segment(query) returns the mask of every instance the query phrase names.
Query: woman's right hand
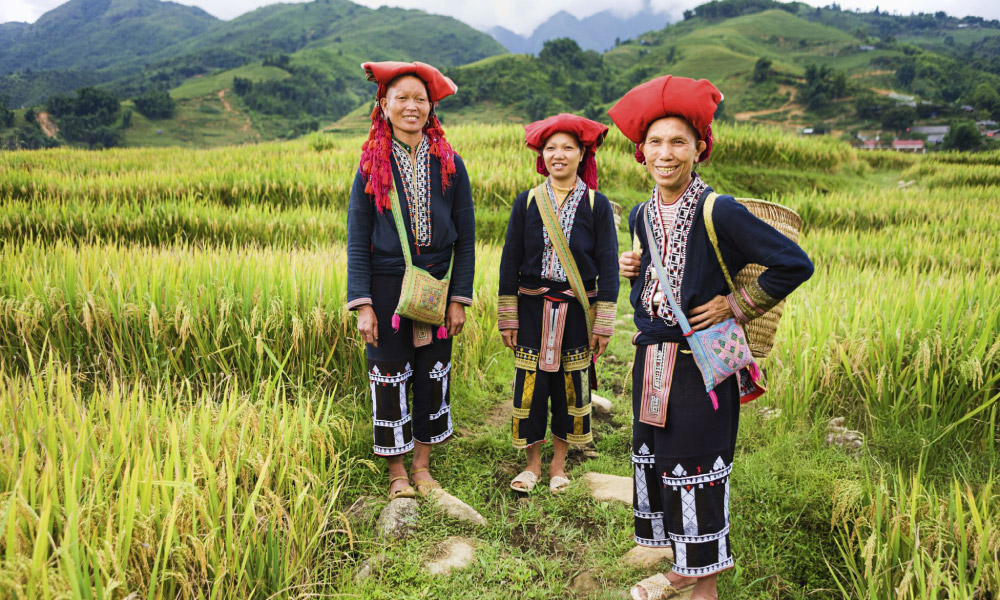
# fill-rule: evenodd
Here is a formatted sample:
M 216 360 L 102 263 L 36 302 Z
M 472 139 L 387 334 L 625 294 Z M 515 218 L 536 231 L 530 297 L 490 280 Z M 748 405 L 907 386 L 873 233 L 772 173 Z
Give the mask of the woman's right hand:
M 377 318 L 371 305 L 364 305 L 359 308 L 357 312 L 358 316 L 358 322 L 357 327 L 365 343 L 378 348 L 378 323 Z
M 517 339 L 518 329 L 508 329 L 506 330 L 502 330 L 501 333 L 504 345 L 512 350 L 516 348 L 517 344 Z
M 637 252 L 627 251 L 620 256 L 619 263 L 621 275 L 630 280 L 634 280 L 639 276 L 640 264 L 640 256 Z

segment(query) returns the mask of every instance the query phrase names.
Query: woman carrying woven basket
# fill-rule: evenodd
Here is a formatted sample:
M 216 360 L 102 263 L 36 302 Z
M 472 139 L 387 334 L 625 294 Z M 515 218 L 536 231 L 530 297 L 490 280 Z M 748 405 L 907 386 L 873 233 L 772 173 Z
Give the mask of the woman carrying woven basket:
M 435 68 L 423 63 L 382 62 L 362 64 L 369 79 L 379 84 L 368 139 L 363 145 L 360 166 L 352 187 L 348 211 L 348 308 L 358 312 L 358 328 L 366 345 L 373 412 L 374 453 L 388 460 L 390 498 L 415 496 L 409 477 L 422 495 L 440 486 L 429 473 L 431 446 L 444 441 L 453 433 L 449 390 L 452 338 L 463 330 L 466 306 L 471 305 L 475 257 L 475 223 L 470 183 L 462 161 L 448 143 L 433 108 L 439 100 L 456 92 L 456 85 Z M 408 476 L 402 456 L 415 449 L 411 470 Z M 409 389 L 413 392 L 412 413 L 407 398 Z
M 636 146 L 636 160 L 644 164 L 654 183 L 649 200 L 635 207 L 628 216 L 634 251 L 623 253 L 619 261 L 621 273 L 632 282 L 630 300 L 634 308 L 636 354 L 633 369 L 633 453 L 635 542 L 646 547 L 673 546 L 675 561 L 672 571 L 645 579 L 630 590 L 633 599 L 655 599 L 673 596 L 677 591 L 694 586 L 691 597 L 700 600 L 717 598 L 717 574 L 735 565 L 729 538 L 729 486 L 741 404 L 763 392 L 741 325 L 765 313 L 812 275 L 813 267 L 807 256 L 795 243 L 755 216 L 730 196 L 716 195 L 692 168 L 708 159 L 712 149 L 711 121 L 722 95 L 709 81 L 667 76 L 644 83 L 630 91 L 609 111 L 612 120 Z M 719 257 L 729 273 L 737 273 L 751 262 L 767 268 L 750 286 L 731 291 Z
M 525 126 L 527 147 L 538 153 L 536 169 L 547 177 L 541 185 L 521 193 L 513 203 L 499 270 L 498 321 L 504 344 L 515 352 L 514 407 L 512 429 L 514 447 L 527 449 L 527 466 L 510 484 L 518 492 L 531 492 L 541 474 L 541 445 L 545 441 L 550 401 L 554 453 L 550 467 L 549 490 L 558 494 L 569 482 L 564 470 L 569 444 L 585 445 L 592 442 L 590 392 L 595 360 L 603 353 L 613 332 L 619 283 L 617 235 L 611 202 L 597 191 L 596 152 L 608 130 L 606 125 L 571 114 L 560 114 Z

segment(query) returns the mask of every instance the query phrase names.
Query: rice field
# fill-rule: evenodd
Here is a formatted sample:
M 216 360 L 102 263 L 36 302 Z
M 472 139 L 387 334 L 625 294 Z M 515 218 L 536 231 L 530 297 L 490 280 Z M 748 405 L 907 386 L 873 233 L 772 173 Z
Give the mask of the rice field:
M 622 567 L 617 559 L 631 546 L 630 510 L 595 502 L 581 492 L 524 505 L 501 491 L 520 458 L 509 446 L 508 424 L 490 417 L 508 398 L 512 361 L 495 331 L 496 265 L 509 202 L 539 178 L 516 126 L 459 126 L 448 134 L 467 164 L 477 205 L 478 271 L 468 324 L 456 343 L 453 399 L 460 435 L 440 452 L 440 480 L 492 521 L 480 535 L 480 562 L 465 573 L 436 579 L 424 572 L 418 558 L 442 536 L 477 533 L 432 512 L 422 516 L 415 540 L 392 544 L 379 541 L 371 517 L 358 519 L 354 506 L 384 496 L 384 464 L 372 461 L 364 353 L 346 304 L 345 214 L 361 139 L 315 134 L 299 141 L 196 151 L 172 148 L 0 153 L 0 596 L 14 598 L 256 598 L 565 597 L 570 579 L 589 565 L 600 570 L 601 598 L 615 598 L 646 573 Z M 796 209 L 804 218 L 803 246 L 816 262 L 816 275 L 788 302 L 774 353 L 765 363 L 772 391 L 744 410 L 732 503 L 738 568 L 722 577 L 723 598 L 1000 598 L 1000 276 L 1000 158 L 994 155 L 858 153 L 833 139 L 801 138 L 768 128 L 719 126 L 713 159 L 702 175 L 721 192 L 768 198 Z M 619 414 L 595 425 L 597 459 L 572 458 L 571 477 L 591 469 L 628 475 L 631 311 L 622 293 L 618 326 L 600 382 Z M 645 198 L 647 182 L 628 141 L 614 131 L 599 155 L 602 190 L 627 208 Z M 837 416 L 865 439 L 859 454 L 826 443 L 827 423 Z M 354 576 L 363 562 L 382 559 L 378 576 L 364 582 Z

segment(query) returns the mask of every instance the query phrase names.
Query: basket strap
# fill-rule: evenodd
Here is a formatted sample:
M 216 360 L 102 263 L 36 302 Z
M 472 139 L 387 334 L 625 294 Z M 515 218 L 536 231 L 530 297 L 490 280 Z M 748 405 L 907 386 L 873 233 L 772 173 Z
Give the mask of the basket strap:
M 591 307 L 583 280 L 572 254 L 567 240 L 560 226 L 544 183 L 529 191 L 528 205 L 535 200 L 544 225 L 548 231 L 550 241 L 565 272 L 571 287 L 583 308 L 587 326 L 588 343 L 593 331 L 594 317 L 591 313 Z
M 715 192 L 711 192 L 706 199 L 704 207 L 704 217 L 707 233 L 712 245 L 725 278 L 731 292 L 736 293 L 736 288 L 721 254 L 716 230 L 715 229 L 712 214 L 715 202 L 719 195 Z

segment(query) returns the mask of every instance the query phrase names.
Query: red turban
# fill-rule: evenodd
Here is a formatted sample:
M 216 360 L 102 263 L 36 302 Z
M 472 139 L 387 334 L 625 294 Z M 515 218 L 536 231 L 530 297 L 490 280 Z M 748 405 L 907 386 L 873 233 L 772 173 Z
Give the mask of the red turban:
M 547 140 L 553 135 L 560 132 L 574 135 L 580 142 L 583 147 L 584 155 L 578 170 L 585 184 L 592 189 L 597 189 L 597 175 L 595 154 L 598 148 L 603 142 L 609 128 L 601 123 L 576 115 L 563 113 L 525 125 L 525 139 L 528 147 L 540 154 L 535 167 L 541 175 L 549 175 L 541 155 L 542 148 Z
M 376 101 L 371 114 L 371 124 L 368 137 L 362 147 L 360 167 L 366 186 L 365 191 L 374 197 L 375 206 L 380 213 L 391 206 L 389 192 L 393 184 L 391 164 L 392 132 L 386 116 L 382 111 L 379 100 L 385 97 L 389 83 L 401 75 L 413 75 L 425 82 L 432 105 L 458 91 L 455 83 L 433 66 L 420 62 L 411 63 L 387 61 L 383 62 L 366 62 L 361 65 L 368 79 L 378 83 Z M 440 159 L 442 191 L 447 190 L 456 171 L 454 152 L 447 140 L 440 122 L 432 107 L 428 120 L 423 130 L 429 141 L 429 152 Z
M 423 81 L 427 87 L 430 102 L 437 103 L 442 99 L 457 92 L 457 85 L 433 66 L 420 62 L 407 63 L 407 62 L 388 61 L 384 62 L 367 62 L 362 64 L 368 80 L 378 83 L 377 99 L 384 97 L 389 83 L 396 78 L 403 75 L 414 75 Z
M 608 114 L 624 135 L 638 146 L 644 141 L 647 130 L 654 121 L 669 116 L 677 116 L 685 119 L 706 143 L 706 148 L 699 158 L 699 162 L 707 161 L 711 153 L 712 143 L 711 123 L 718 105 L 724 99 L 722 94 L 708 79 L 694 80 L 689 78 L 666 75 L 644 83 L 632 89 L 609 110 Z

